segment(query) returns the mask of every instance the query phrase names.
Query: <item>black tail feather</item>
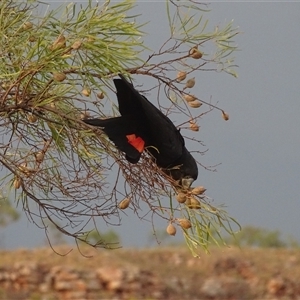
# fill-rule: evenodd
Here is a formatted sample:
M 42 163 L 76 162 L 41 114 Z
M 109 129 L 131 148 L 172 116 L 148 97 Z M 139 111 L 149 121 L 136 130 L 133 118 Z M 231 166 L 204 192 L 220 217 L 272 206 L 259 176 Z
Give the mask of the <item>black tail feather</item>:
M 116 118 L 102 119 L 86 119 L 82 121 L 88 124 L 94 126 L 100 127 L 106 134 L 119 150 L 125 153 L 128 161 L 132 163 L 136 163 L 139 161 L 141 154 L 138 150 L 128 143 L 127 135 L 134 134 L 136 133 L 135 124 L 133 124 L 130 118 L 124 117 L 114 117 Z

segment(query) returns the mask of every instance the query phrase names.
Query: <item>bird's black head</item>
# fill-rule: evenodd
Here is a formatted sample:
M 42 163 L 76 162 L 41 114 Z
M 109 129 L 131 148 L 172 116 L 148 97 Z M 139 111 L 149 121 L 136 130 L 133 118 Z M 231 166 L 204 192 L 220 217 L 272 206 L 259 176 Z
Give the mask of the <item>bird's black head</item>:
M 188 190 L 189 190 L 191 186 L 195 180 L 195 179 L 189 176 L 186 176 L 182 178 L 179 183 L 181 187 L 182 185 L 183 189 Z
M 178 166 L 178 169 L 175 169 L 176 167 L 173 169 L 164 170 L 165 173 L 171 177 L 175 181 L 175 185 L 185 190 L 189 190 L 194 181 L 198 178 L 194 175 L 192 176 L 188 174 Z
M 164 169 L 164 172 L 174 179 L 178 184 L 180 186 L 185 190 L 189 190 L 193 182 L 197 179 L 198 175 L 198 169 L 197 164 L 195 160 L 191 154 L 185 149 L 184 150 L 183 155 L 178 159 L 174 165 L 169 167 L 169 168 Z

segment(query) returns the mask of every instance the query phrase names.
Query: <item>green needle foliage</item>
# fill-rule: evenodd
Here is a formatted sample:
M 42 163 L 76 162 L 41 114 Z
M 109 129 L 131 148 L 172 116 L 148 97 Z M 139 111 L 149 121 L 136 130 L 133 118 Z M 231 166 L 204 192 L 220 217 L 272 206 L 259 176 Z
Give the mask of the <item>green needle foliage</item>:
M 126 1 L 96 3 L 89 1 L 83 5 L 72 3 L 53 10 L 41 2 L 0 1 L 0 114 L 1 146 L 0 159 L 2 171 L 1 187 L 8 189 L 15 194 L 16 202 L 21 204 L 29 219 L 45 229 L 46 235 L 49 222 L 63 233 L 87 243 L 86 234 L 96 227 L 99 221 L 112 225 L 120 225 L 123 211 L 118 204 L 125 198 L 131 199 L 127 208 L 143 219 L 148 214 L 153 222 L 157 216 L 174 223 L 178 217 L 188 218 L 193 226 L 189 229 L 183 228 L 183 233 L 195 256 L 199 245 L 207 250 L 210 241 L 214 241 L 211 229 L 215 232 L 222 228 L 233 235 L 231 224 L 236 222 L 223 210 L 211 206 L 209 198 L 203 195 L 197 196 L 202 206 L 196 209 L 175 200 L 176 191 L 171 179 L 161 172 L 147 155 L 136 165 L 130 164 L 100 130 L 93 129 L 80 120 L 88 116 L 108 117 L 117 113 L 112 77 L 118 74 L 141 74 L 156 81 L 151 88 L 157 95 L 157 104 L 165 114 L 180 112 L 187 121 L 183 124 L 195 123 L 213 109 L 220 110 L 224 116 L 225 112 L 210 101 L 200 100 L 200 95 L 195 95 L 196 103 L 192 104 L 184 100 L 189 93 L 185 91 L 183 77 L 189 78 L 201 71 L 224 71 L 235 76 L 232 54 L 236 49 L 233 39 L 237 32 L 230 23 L 211 32 L 207 31 L 208 21 L 203 19 L 208 7 L 191 1 L 166 1 L 166 19 L 169 24 L 170 35 L 157 51 L 149 49 L 143 40 L 143 24 L 139 23 L 139 16 L 132 14 L 134 1 Z M 187 137 L 196 142 L 197 153 L 205 154 L 202 143 L 187 133 Z M 95 243 L 89 243 L 96 247 L 114 247 L 100 239 Z M 194 114 L 194 108 L 203 104 L 207 109 Z M 175 77 L 179 71 L 185 74 L 179 79 Z M 163 105 L 163 98 L 171 100 Z

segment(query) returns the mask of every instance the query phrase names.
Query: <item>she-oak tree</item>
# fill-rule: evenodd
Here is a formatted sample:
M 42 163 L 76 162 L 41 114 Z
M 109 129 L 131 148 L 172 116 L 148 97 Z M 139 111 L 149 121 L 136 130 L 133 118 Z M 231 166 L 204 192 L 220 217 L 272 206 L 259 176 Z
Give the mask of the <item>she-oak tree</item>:
M 194 187 L 189 191 L 177 191 L 171 180 L 157 167 L 149 155 L 144 154 L 138 164 L 130 164 L 100 129 L 93 130 L 81 120 L 87 117 L 104 118 L 118 114 L 115 92 L 112 79 L 120 73 L 151 86 L 147 88 L 134 82 L 135 87 L 166 115 L 171 119 L 180 113 L 181 124 L 177 126 L 189 142 L 189 149 L 197 161 L 200 170 L 210 169 L 202 165 L 198 158 L 207 151 L 197 136 L 200 119 L 213 110 L 218 110 L 225 121 L 229 119 L 228 114 L 209 100 L 201 99 L 201 91 L 197 90 L 197 74 L 202 71 L 222 71 L 236 76 L 232 53 L 237 49 L 232 39 L 239 33 L 230 23 L 222 28 L 216 27 L 212 32 L 207 29 L 208 21 L 203 17 L 208 13 L 207 6 L 196 1 L 165 1 L 167 26 L 162 29 L 168 36 L 162 45 L 155 51 L 143 42 L 143 26 L 138 15 L 133 15 L 133 1 L 95 3 L 91 1 L 83 5 L 73 3 L 52 11 L 41 2 L 0 1 L 0 31 L 1 35 L 0 58 L 0 123 L 1 133 L 0 154 L 2 191 L 19 202 L 30 220 L 47 231 L 49 222 L 64 234 L 97 247 L 114 248 L 113 244 L 100 240 L 95 244 L 88 241 L 88 232 L 95 229 L 99 221 L 112 225 L 121 225 L 121 218 L 129 209 L 140 218 L 152 220 L 155 234 L 155 217 L 165 219 L 168 234 L 174 235 L 179 228 L 182 232 L 188 246 L 195 256 L 199 246 L 207 250 L 210 242 L 217 242 L 210 232 L 221 234 L 221 228 L 233 235 L 232 224 L 238 224 L 220 207 L 213 205 L 202 186 Z

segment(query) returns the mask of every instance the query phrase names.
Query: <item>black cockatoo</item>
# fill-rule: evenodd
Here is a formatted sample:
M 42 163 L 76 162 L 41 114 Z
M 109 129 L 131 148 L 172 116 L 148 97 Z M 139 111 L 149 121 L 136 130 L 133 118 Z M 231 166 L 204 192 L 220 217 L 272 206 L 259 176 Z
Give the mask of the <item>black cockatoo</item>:
M 138 162 L 144 150 L 148 151 L 154 159 L 155 163 L 168 175 L 172 177 L 177 183 L 177 184 L 185 189 L 189 189 L 194 180 L 196 180 L 198 175 L 198 168 L 195 160 L 188 150 L 186 149 L 184 140 L 180 132 L 174 125 L 172 121 L 135 89 L 132 84 L 127 81 L 123 75 L 119 75 L 121 79 L 114 79 L 114 83 L 117 91 L 117 97 L 121 116 L 105 119 L 83 119 L 85 123 L 101 128 L 120 151 L 124 152 L 128 161 L 134 164 Z

